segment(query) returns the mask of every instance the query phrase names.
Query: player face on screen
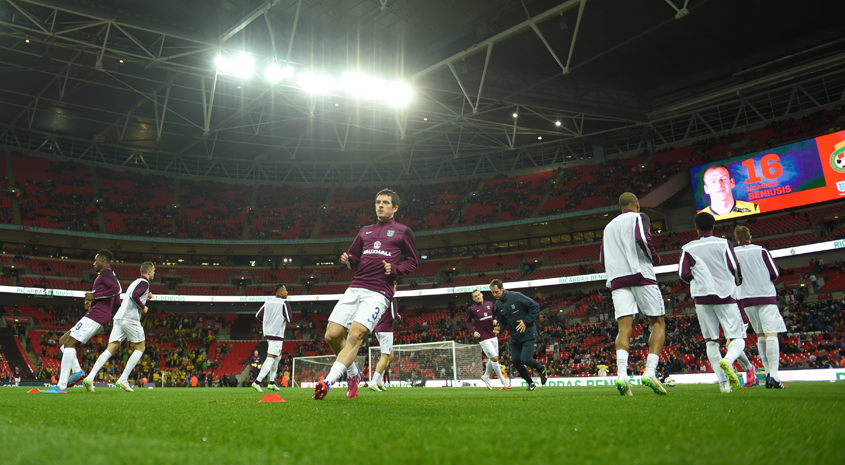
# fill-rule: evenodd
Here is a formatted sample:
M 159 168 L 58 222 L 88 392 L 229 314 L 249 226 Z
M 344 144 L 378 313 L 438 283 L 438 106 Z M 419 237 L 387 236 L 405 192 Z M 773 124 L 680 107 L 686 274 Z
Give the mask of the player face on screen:
M 376 198 L 375 207 L 377 215 L 379 221 L 385 221 L 393 217 L 398 208 L 399 207 L 392 204 L 392 197 L 389 195 L 381 195 Z
M 476 290 L 472 292 L 472 300 L 480 305 L 483 301 L 483 296 L 481 292 L 482 291 Z
M 490 288 L 493 295 L 497 300 L 501 299 L 501 298 L 503 294 L 503 289 L 497 286 L 494 285 L 490 287 Z
M 728 170 L 722 167 L 714 167 L 706 171 L 703 176 L 704 184 L 704 192 L 710 196 L 711 205 L 728 205 L 732 207 L 734 200 L 732 190 L 735 186 L 735 182 Z

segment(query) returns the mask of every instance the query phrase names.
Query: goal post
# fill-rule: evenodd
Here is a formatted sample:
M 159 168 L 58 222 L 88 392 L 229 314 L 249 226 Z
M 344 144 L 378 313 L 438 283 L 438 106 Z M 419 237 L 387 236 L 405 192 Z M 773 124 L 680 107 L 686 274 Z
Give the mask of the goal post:
M 393 346 L 394 358 L 389 368 L 391 384 L 406 386 L 418 384 L 430 380 L 450 381 L 455 385 L 462 380 L 479 379 L 483 373 L 482 362 L 482 352 L 479 344 L 461 344 L 454 341 L 443 341 L 427 343 L 399 344 Z M 370 381 L 374 373 L 378 362 L 381 356 L 380 347 L 376 344 L 372 344 L 369 349 Z

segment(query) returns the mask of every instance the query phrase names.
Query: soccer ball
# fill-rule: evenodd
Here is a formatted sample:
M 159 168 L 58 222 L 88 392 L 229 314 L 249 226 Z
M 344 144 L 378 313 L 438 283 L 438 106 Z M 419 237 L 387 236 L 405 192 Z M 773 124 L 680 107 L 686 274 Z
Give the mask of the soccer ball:
M 143 377 L 140 381 L 141 386 L 145 385 L 148 381 L 149 380 L 145 377 Z
M 664 386 L 673 387 L 676 385 L 675 380 L 670 377 L 668 377 L 664 380 L 663 384 Z

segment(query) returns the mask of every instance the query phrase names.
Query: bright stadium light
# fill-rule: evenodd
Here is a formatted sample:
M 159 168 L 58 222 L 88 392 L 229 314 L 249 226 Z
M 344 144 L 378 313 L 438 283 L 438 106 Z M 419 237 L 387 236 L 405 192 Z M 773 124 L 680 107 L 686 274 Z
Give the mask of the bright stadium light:
M 388 83 L 381 97 L 388 105 L 400 107 L 407 107 L 413 98 L 414 93 L 412 87 L 402 82 Z
M 298 74 L 297 82 L 297 86 L 309 93 L 320 94 L 325 94 L 330 93 L 335 90 L 335 82 L 331 77 L 319 75 L 309 72 Z
M 241 54 L 235 57 L 230 57 L 218 56 L 216 61 L 218 70 L 218 73 L 238 76 L 244 78 L 248 77 L 253 74 L 254 66 L 254 60 L 249 56 L 245 54 Z
M 561 121 L 557 121 L 556 120 L 555 125 L 559 127 L 562 124 Z
M 276 64 L 272 64 L 265 70 L 265 75 L 267 79 L 270 83 L 276 83 L 282 80 L 286 80 L 292 78 L 294 74 L 294 70 L 292 67 L 288 66 L 281 67 Z
M 518 116 L 518 115 L 517 113 L 513 113 L 512 117 L 515 118 L 519 117 Z
M 346 93 L 359 100 L 370 100 L 375 98 L 385 87 L 387 83 L 377 79 L 357 73 L 345 73 L 341 81 L 341 86 Z

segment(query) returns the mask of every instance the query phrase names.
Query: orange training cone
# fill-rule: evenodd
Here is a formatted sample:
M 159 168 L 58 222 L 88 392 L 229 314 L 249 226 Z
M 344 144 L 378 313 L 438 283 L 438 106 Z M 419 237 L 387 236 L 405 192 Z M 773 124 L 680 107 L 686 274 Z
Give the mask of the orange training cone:
M 29 390 L 28 393 L 40 393 L 40 392 L 37 388 L 33 388 Z
M 266 394 L 259 402 L 263 403 L 264 402 L 272 403 L 275 402 L 287 402 L 277 394 Z

